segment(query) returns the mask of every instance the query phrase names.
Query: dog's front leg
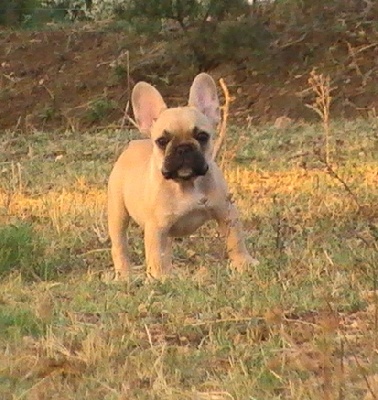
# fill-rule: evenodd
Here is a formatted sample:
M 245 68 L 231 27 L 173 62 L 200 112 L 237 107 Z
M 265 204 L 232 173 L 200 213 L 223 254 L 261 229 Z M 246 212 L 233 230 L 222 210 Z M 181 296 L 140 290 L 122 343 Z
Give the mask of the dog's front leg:
M 146 226 L 144 235 L 145 245 L 145 251 L 148 277 L 156 279 L 161 279 L 165 275 L 169 273 L 171 269 L 172 255 L 172 238 L 168 237 L 166 233 L 151 226 Z
M 228 256 L 234 268 L 241 272 L 249 265 L 258 265 L 259 262 L 250 255 L 245 244 L 245 240 L 241 224 L 236 207 L 229 200 L 227 206 L 223 208 L 216 213 L 216 217 L 221 235 L 226 237 L 226 243 Z

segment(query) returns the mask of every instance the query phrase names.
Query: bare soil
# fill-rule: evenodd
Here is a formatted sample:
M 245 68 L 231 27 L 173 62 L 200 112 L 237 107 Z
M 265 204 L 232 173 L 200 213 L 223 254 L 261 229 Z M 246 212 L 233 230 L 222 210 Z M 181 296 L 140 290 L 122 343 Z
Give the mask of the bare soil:
M 165 97 L 169 105 L 179 105 L 185 103 L 192 78 L 201 69 L 190 63 L 189 50 L 183 38 L 176 34 L 152 37 L 93 24 L 74 25 L 74 27 L 54 29 L 39 32 L 21 31 L 0 31 L 0 130 L 15 129 L 26 131 L 33 129 L 82 130 L 121 125 L 131 89 L 136 82 L 143 79 L 156 85 Z M 308 84 L 309 74 L 314 67 L 321 73 L 330 74 L 333 87 L 332 117 L 353 117 L 375 115 L 378 104 L 378 36 L 376 28 L 361 30 L 358 35 L 358 26 L 353 32 L 349 30 L 338 34 L 316 30 L 304 33 L 296 32 L 278 34 L 264 54 L 257 55 L 253 50 L 227 57 L 228 61 L 216 60 L 205 69 L 217 79 L 223 78 L 235 98 L 231 111 L 233 121 L 241 124 L 270 122 L 281 116 L 286 116 L 296 120 L 309 120 L 318 117 L 305 104 L 312 103 L 314 96 Z

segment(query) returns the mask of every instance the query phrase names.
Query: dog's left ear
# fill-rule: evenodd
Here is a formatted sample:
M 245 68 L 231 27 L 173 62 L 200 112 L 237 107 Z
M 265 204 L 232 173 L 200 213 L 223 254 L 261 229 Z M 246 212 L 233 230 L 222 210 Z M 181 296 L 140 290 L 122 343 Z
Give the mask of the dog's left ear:
M 190 89 L 189 100 L 189 106 L 193 106 L 200 110 L 210 121 L 215 128 L 220 120 L 220 106 L 218 97 L 217 92 L 216 84 L 211 76 L 205 73 L 201 73 L 196 76 Z

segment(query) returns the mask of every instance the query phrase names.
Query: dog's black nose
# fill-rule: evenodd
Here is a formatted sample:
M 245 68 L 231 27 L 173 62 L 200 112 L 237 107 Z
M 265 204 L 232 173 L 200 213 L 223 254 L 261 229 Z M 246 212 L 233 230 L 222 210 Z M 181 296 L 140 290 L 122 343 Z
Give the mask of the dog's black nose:
M 177 147 L 176 152 L 181 155 L 183 155 L 189 153 L 189 152 L 194 150 L 193 145 L 191 144 L 182 144 Z

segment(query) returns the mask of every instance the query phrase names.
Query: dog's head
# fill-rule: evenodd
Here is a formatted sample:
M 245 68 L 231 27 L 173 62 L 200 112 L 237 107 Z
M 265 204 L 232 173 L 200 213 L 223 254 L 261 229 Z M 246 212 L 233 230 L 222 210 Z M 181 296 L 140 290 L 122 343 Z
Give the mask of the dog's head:
M 132 95 L 132 104 L 135 118 L 141 132 L 150 135 L 153 145 L 153 157 L 164 178 L 178 181 L 189 180 L 206 174 L 212 153 L 212 139 L 217 125 L 220 119 L 219 101 L 214 80 L 208 74 L 202 73 L 196 76 L 191 87 L 189 97 L 189 105 L 185 107 L 168 108 L 159 92 L 152 86 L 144 82 L 140 82 L 134 87 Z

